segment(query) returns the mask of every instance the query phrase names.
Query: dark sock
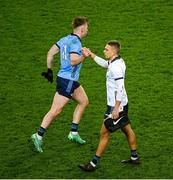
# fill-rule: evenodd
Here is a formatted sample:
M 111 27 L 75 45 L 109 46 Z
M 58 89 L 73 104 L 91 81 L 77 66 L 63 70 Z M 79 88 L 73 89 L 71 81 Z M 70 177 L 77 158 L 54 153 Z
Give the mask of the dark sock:
M 100 157 L 96 155 L 95 155 L 92 160 L 92 162 L 96 165 L 98 161 L 99 161 L 101 157 Z
M 134 158 L 138 158 L 137 151 L 138 150 L 131 150 L 131 157 Z
M 38 132 L 38 135 L 43 137 L 44 133 L 45 133 L 46 129 L 40 126 L 40 129 L 39 127 L 37 134 Z
M 77 132 L 78 128 L 78 124 L 74 123 L 72 123 L 71 128 L 72 133 L 73 132 Z

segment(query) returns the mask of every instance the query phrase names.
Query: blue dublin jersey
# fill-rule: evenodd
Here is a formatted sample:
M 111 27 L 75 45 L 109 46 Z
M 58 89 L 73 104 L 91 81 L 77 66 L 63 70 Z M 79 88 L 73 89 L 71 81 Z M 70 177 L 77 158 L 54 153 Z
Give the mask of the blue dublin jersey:
M 79 75 L 82 64 L 82 63 L 79 64 L 74 66 L 72 65 L 71 64 L 70 54 L 73 53 L 75 53 L 79 55 L 80 57 L 82 54 L 82 45 L 80 39 L 77 35 L 73 34 L 71 34 L 67 36 L 60 39 L 56 44 L 59 47 L 60 51 L 60 58 L 61 66 L 59 71 L 57 75 L 58 76 L 67 79 L 71 80 L 76 81 L 79 79 Z

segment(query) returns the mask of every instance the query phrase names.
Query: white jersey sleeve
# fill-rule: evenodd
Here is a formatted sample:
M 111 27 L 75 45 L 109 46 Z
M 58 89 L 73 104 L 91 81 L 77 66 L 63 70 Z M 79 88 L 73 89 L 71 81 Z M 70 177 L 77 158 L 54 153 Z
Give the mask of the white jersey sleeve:
M 116 81 L 117 89 L 116 100 L 118 101 L 122 101 L 122 99 L 124 92 L 124 79 L 120 79 Z
M 101 67 L 108 68 L 108 61 L 105 60 L 97 56 L 95 56 L 94 60 L 97 64 L 101 66 Z
M 116 94 L 116 100 L 118 101 L 122 101 L 125 89 L 124 85 L 125 71 L 125 66 L 124 61 L 119 60 L 117 64 L 116 62 L 113 66 L 113 70 L 112 73 L 114 78 L 117 89 Z

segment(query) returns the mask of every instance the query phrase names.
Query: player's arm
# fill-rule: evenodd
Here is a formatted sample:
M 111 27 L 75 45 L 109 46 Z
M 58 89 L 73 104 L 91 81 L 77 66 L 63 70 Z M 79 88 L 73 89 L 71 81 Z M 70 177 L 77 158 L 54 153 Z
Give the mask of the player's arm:
M 116 81 L 117 87 L 118 87 L 116 93 L 116 99 L 114 108 L 112 112 L 112 117 L 113 119 L 117 119 L 119 116 L 120 105 L 122 100 L 123 93 L 124 87 L 124 79 L 120 79 Z
M 53 82 L 53 73 L 52 69 L 54 56 L 56 54 L 59 52 L 59 47 L 57 45 L 53 45 L 50 49 L 47 54 L 47 68 L 48 68 L 47 72 L 42 72 L 41 76 L 42 75 L 44 77 L 51 83 Z
M 113 68 L 113 70 L 112 75 L 113 73 L 115 80 L 114 78 L 116 85 L 117 89 L 116 90 L 115 104 L 114 108 L 112 112 L 112 117 L 113 119 L 117 119 L 119 116 L 120 105 L 121 103 L 124 91 L 124 79 L 123 74 L 121 70 L 121 67 L 117 65 Z
M 83 54 L 89 53 L 90 57 L 99 65 L 102 67 L 107 68 L 108 68 L 108 62 L 105 60 L 97 56 L 92 52 L 88 49 L 87 48 L 83 48 Z
M 87 56 L 83 55 L 80 55 L 76 53 L 70 53 L 71 65 L 73 65 L 74 66 L 79 64 L 84 61 Z
M 124 85 L 124 81 L 125 80 L 121 79 L 116 81 L 117 85 L 118 89 L 117 87 L 116 93 L 116 97 L 115 104 L 114 108 L 112 112 L 112 117 L 113 119 L 117 119 L 119 116 L 120 105 L 122 100 Z
M 55 56 L 59 51 L 59 47 L 58 46 L 54 44 L 49 50 L 47 54 L 47 65 L 48 69 L 51 69 L 53 65 L 54 54 Z
M 116 102 L 114 108 L 112 112 L 112 119 L 117 119 L 119 116 L 119 110 L 121 102 L 121 101 L 116 100 Z
M 104 59 L 95 55 L 96 56 L 93 55 L 94 58 L 93 58 L 95 62 L 99 65 L 104 68 L 108 68 L 108 62 Z M 92 56 L 91 55 L 91 57 L 92 57 Z

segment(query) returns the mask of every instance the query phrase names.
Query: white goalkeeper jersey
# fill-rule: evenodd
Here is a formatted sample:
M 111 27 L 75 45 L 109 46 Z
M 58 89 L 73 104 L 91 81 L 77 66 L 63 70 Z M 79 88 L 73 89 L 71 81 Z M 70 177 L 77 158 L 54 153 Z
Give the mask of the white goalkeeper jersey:
M 116 102 L 117 101 L 121 101 L 121 103 L 120 108 L 121 108 L 126 105 L 127 105 L 128 101 L 124 83 L 125 76 L 125 72 L 126 68 L 124 60 L 119 56 L 115 58 L 115 59 L 111 61 L 107 61 L 97 56 L 94 59 L 96 63 L 105 68 L 107 68 L 106 79 L 107 97 L 107 105 L 114 107 Z M 121 109 L 120 110 L 121 112 Z

